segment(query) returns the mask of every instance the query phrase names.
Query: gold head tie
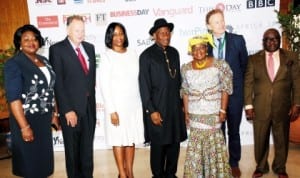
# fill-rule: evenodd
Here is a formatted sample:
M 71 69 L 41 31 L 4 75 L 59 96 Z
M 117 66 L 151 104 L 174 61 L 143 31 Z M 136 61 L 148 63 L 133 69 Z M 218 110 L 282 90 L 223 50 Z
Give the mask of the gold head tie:
M 204 34 L 192 37 L 193 38 L 189 39 L 188 49 L 188 53 L 191 54 L 192 50 L 192 47 L 198 44 L 203 44 L 207 45 L 209 43 L 212 47 L 216 47 L 213 41 L 213 39 L 212 34 L 208 33 Z

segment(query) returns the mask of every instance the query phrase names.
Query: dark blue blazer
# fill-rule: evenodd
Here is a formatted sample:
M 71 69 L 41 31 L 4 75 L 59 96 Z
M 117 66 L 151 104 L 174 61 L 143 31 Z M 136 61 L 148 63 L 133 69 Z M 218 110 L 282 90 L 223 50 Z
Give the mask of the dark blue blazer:
M 247 65 L 248 58 L 248 54 L 245 41 L 242 35 L 239 35 L 231 33 L 225 32 L 226 45 L 225 58 L 226 61 L 229 65 L 230 66 L 233 73 L 233 93 L 230 97 L 229 104 L 230 105 L 234 104 L 232 102 L 238 101 L 239 103 L 243 101 L 243 96 L 244 76 Z M 209 46 L 208 49 L 208 54 L 212 56 L 213 56 L 213 51 L 211 46 Z

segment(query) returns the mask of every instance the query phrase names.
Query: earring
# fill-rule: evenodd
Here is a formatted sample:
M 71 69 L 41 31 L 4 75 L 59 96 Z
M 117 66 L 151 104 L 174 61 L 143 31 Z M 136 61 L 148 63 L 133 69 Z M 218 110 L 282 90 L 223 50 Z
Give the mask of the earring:
M 20 47 L 20 50 L 22 50 L 22 47 Z

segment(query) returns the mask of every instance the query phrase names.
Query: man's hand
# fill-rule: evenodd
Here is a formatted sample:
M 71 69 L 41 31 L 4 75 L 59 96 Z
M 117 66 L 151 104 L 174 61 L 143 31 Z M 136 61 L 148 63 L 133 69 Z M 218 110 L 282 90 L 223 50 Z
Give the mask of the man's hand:
M 66 113 L 65 116 L 65 117 L 67 121 L 67 125 L 73 127 L 74 127 L 78 124 L 77 123 L 78 118 L 75 112 L 74 111 L 70 111 Z
M 246 115 L 246 119 L 249 120 L 254 120 L 255 116 L 254 109 L 249 109 L 245 110 Z
M 291 123 L 292 122 L 296 120 L 297 120 L 298 116 L 299 116 L 300 108 L 299 106 L 295 105 L 293 105 L 290 110 L 289 113 Z
M 151 116 L 150 114 L 152 122 L 153 124 L 158 126 L 162 126 L 162 123 L 163 121 L 159 112 L 153 112 L 152 114 L 151 112 Z

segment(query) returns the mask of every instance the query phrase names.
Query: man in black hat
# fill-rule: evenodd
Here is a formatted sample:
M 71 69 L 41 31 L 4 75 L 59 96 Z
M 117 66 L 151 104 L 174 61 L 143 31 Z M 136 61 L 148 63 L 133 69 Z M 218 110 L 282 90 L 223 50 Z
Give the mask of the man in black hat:
M 173 23 L 168 23 L 165 19 L 161 18 L 156 20 L 149 32 L 155 42 L 152 46 L 148 47 L 140 56 L 140 72 L 139 79 L 141 96 L 143 105 L 145 129 L 145 139 L 147 143 L 150 143 L 150 161 L 153 178 L 176 178 L 177 166 L 180 148 L 180 142 L 185 140 L 187 138 L 186 129 L 182 107 L 182 101 L 180 98 L 180 90 L 181 82 L 179 52 L 173 47 L 169 46 L 171 38 L 171 33 L 174 27 Z

